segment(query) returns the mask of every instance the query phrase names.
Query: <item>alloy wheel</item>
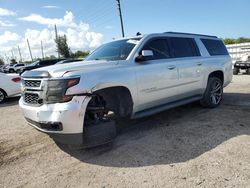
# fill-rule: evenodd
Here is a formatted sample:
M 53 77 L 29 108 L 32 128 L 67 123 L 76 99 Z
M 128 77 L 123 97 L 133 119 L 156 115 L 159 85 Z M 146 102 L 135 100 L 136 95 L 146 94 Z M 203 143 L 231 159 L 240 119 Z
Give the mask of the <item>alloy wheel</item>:
M 223 94 L 222 88 L 223 90 L 221 83 L 219 81 L 215 81 L 212 87 L 211 92 L 210 98 L 212 103 L 216 105 L 219 104 L 222 98 L 222 92 Z
M 5 93 L 4 95 L 3 91 L 0 90 L 0 104 L 5 98 Z

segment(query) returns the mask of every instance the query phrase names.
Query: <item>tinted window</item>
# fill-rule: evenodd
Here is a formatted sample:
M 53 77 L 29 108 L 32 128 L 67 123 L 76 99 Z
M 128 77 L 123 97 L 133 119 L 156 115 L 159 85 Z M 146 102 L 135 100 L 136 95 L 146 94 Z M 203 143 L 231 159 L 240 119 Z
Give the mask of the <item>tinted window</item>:
M 191 38 L 185 38 L 171 37 L 170 40 L 172 45 L 174 56 L 175 57 L 177 58 L 182 57 L 187 57 L 200 56 L 200 53 L 195 41 Z
M 167 42 L 167 40 L 163 39 L 156 39 L 149 42 L 149 43 L 144 46 L 143 50 L 152 50 L 153 52 L 153 57 L 150 59 L 164 59 L 169 58 L 171 57 L 169 48 Z
M 204 39 L 201 39 L 201 40 L 205 46 L 211 56 L 222 55 L 228 55 L 228 52 L 225 46 L 221 40 Z
M 43 61 L 39 62 L 39 65 L 42 66 L 46 66 L 55 64 L 57 62 L 54 60 L 45 60 L 47 61 Z

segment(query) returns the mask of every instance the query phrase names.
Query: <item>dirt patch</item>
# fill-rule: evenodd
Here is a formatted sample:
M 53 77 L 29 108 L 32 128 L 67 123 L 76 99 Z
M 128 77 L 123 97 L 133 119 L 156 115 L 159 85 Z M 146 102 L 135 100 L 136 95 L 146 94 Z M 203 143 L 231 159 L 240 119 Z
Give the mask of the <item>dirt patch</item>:
M 119 135 L 113 144 L 86 150 L 71 150 L 57 145 L 46 135 L 35 130 L 26 124 L 17 106 L 17 99 L 6 103 L 0 107 L 1 120 L 0 125 L 0 187 L 129 187 L 248 187 L 250 183 L 250 166 L 249 162 L 250 150 L 250 75 L 239 75 L 234 77 L 233 83 L 225 89 L 224 101 L 220 107 L 215 109 L 205 109 L 200 107 L 198 102 L 166 111 L 157 115 L 138 120 L 118 122 Z

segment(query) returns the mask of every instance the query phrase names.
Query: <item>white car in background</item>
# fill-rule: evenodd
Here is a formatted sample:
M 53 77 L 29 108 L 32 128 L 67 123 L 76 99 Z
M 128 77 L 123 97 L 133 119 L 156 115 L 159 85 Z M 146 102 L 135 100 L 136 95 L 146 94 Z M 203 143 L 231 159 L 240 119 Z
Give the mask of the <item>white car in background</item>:
M 21 79 L 19 75 L 15 74 L 5 74 L 0 72 L 0 103 L 2 102 L 8 97 L 16 96 L 16 95 L 20 94 L 21 90 L 20 89 L 20 83 Z

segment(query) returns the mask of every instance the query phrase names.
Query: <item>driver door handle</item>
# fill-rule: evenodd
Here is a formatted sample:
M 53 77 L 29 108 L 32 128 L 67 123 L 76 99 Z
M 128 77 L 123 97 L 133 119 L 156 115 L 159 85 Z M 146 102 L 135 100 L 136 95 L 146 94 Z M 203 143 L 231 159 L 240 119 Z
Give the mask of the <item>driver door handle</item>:
M 199 66 L 200 66 L 204 63 L 200 62 L 196 64 L 198 65 Z
M 174 65 L 169 65 L 167 68 L 170 70 L 172 70 L 176 68 L 176 66 Z

